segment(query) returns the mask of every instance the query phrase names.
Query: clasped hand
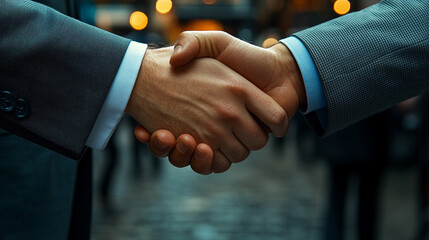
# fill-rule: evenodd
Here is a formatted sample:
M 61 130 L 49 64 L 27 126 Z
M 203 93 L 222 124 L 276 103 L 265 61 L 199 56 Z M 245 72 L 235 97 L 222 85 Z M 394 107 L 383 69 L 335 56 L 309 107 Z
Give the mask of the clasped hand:
M 288 49 L 280 43 L 269 49 L 260 48 L 237 39 L 224 32 L 184 32 L 179 36 L 174 47 L 152 50 L 147 51 L 126 111 L 142 125 L 135 129 L 135 136 L 142 142 L 149 142 L 152 152 L 158 156 L 168 156 L 171 163 L 177 167 L 191 166 L 194 171 L 201 174 L 219 173 L 227 170 L 234 163 L 244 160 L 252 150 L 258 150 L 268 142 L 268 131 L 279 137 L 286 134 L 290 118 L 294 115 L 300 104 L 305 104 L 305 92 L 301 76 L 295 61 Z

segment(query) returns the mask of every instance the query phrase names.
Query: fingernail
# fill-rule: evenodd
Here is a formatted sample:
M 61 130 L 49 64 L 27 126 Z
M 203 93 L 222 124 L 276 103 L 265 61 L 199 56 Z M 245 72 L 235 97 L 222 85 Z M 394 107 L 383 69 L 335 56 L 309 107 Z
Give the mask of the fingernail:
M 202 153 L 198 147 L 197 148 L 195 151 L 194 155 L 196 160 L 202 160 L 205 156 L 203 153 L 203 151 Z
M 187 147 L 183 142 L 179 141 L 178 141 L 177 145 L 175 146 L 177 146 L 177 150 L 182 154 L 186 154 L 184 153 L 188 152 L 188 148 Z
M 168 146 L 163 144 L 159 139 L 156 139 L 155 141 L 155 145 L 158 149 L 162 150 L 166 150 L 168 147 Z
M 180 45 L 176 45 L 175 44 L 174 49 L 173 55 L 176 54 L 180 53 L 182 50 L 182 46 Z

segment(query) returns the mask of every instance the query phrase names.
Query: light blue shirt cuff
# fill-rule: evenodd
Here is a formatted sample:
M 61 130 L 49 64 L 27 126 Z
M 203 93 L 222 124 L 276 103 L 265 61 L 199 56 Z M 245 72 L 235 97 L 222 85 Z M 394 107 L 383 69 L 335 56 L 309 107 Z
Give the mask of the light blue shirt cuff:
M 314 62 L 310 54 L 303 43 L 297 38 L 292 36 L 285 39 L 280 40 L 280 42 L 287 46 L 293 55 L 298 65 L 302 75 L 305 87 L 307 98 L 307 107 L 303 113 L 304 114 L 318 110 L 324 108 L 326 108 L 327 104 L 322 85 L 320 77 Z
M 141 66 L 142 61 L 148 45 L 132 41 L 129 45 L 119 68 L 110 90 L 109 91 L 90 134 L 86 142 L 86 146 L 96 149 L 104 149 L 117 126 L 123 115 L 132 91 Z

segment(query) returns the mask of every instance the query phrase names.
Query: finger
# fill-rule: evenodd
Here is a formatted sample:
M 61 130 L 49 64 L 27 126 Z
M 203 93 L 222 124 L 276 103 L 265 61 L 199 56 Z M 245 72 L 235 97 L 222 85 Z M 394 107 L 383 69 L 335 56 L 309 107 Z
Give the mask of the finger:
M 197 147 L 191 159 L 191 168 L 196 172 L 200 174 L 207 175 L 211 173 L 212 171 L 212 167 L 214 159 L 213 157 L 214 155 L 213 151 L 209 145 L 202 143 L 197 146 Z
M 225 141 L 221 143 L 220 147 L 220 151 L 226 156 L 231 163 L 235 163 L 240 162 L 246 159 L 250 153 L 250 150 L 246 147 L 234 136 L 233 140 L 229 138 L 225 139 Z
M 159 130 L 158 130 L 153 133 L 150 139 L 149 147 L 152 152 L 155 156 L 162 157 L 166 157 L 175 146 L 176 142 L 176 140 L 174 136 L 170 131 L 163 129 Z
M 136 128 L 135 126 L 134 133 L 135 135 L 138 140 L 144 143 L 148 143 L 151 135 L 150 134 L 143 126 L 139 125 Z
M 212 172 L 216 173 L 220 173 L 224 172 L 230 168 L 232 163 L 228 159 L 220 150 L 215 150 L 217 151 L 214 151 L 213 159 Z
M 199 32 L 195 31 L 188 31 L 180 34 L 176 41 L 174 48 L 174 51 L 170 59 L 170 64 L 173 66 L 180 66 L 184 65 L 189 62 L 193 59 L 197 57 L 208 57 L 217 58 L 225 49 L 233 38 L 232 36 L 224 32 L 218 31 L 203 31 Z
M 262 123 L 266 125 L 275 136 L 280 137 L 286 135 L 289 125 L 288 117 L 286 112 L 275 100 L 255 86 L 249 85 L 249 90 L 245 99 L 247 109 L 257 117 Z
M 197 56 L 199 52 L 200 46 L 198 39 L 193 35 L 192 35 L 185 32 L 180 34 L 174 46 L 174 50 L 172 55 L 170 58 L 170 63 L 173 67 L 177 67 L 182 66 L 188 63 Z
M 244 145 L 251 150 L 258 150 L 264 147 L 268 141 L 268 136 L 267 132 L 251 115 L 248 111 L 244 111 L 239 115 L 244 117 L 239 122 L 237 127 L 233 129 L 234 134 L 240 141 Z
M 191 135 L 187 134 L 184 134 L 180 135 L 176 142 L 176 145 L 169 155 L 169 160 L 172 165 L 176 167 L 181 168 L 189 165 L 193 154 L 195 149 L 197 145 L 195 140 Z

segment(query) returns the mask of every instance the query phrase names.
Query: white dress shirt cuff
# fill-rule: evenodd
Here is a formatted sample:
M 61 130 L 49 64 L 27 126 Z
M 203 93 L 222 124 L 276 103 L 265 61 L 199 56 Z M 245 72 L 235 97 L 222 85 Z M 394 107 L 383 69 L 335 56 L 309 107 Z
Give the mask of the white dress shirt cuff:
M 287 46 L 293 55 L 298 65 L 302 75 L 305 87 L 307 98 L 307 104 L 306 109 L 303 110 L 303 115 L 323 108 L 326 108 L 327 104 L 320 77 L 314 62 L 310 54 L 303 43 L 297 38 L 292 36 L 285 39 L 280 40 L 280 42 Z
M 123 115 L 132 91 L 141 66 L 141 64 L 147 48 L 146 44 L 131 41 L 128 47 L 117 73 L 110 90 L 109 91 L 90 134 L 86 142 L 86 146 L 96 149 L 104 149 L 117 126 Z

